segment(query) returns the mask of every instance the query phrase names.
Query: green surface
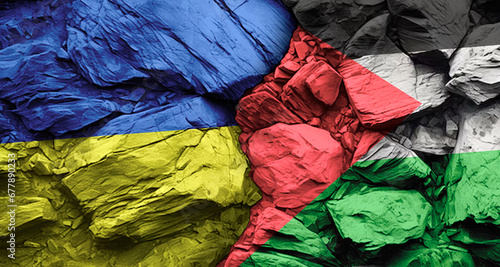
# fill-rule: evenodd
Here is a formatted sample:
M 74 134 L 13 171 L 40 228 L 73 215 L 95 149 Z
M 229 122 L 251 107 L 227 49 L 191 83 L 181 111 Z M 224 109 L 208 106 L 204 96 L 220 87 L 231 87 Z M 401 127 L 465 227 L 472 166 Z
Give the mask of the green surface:
M 438 156 L 429 156 L 425 158 L 412 157 L 362 161 L 358 162 L 279 231 L 244 263 L 249 266 L 263 266 L 267 265 L 284 266 L 351 266 L 376 264 L 385 266 L 497 266 L 500 262 L 500 229 L 497 225 L 498 217 L 500 172 L 499 151 L 491 151 Z

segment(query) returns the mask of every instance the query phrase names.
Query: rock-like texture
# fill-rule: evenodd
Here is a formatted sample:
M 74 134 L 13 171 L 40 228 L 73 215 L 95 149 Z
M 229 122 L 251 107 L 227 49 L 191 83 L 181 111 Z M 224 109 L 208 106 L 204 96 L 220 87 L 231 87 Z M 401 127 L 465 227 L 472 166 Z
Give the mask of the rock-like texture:
M 351 98 L 354 103 L 361 102 L 364 106 L 355 103 L 356 108 L 362 113 L 373 114 L 377 114 L 376 108 L 380 107 L 382 103 L 377 103 L 368 100 L 372 90 L 380 95 L 387 84 L 374 77 L 373 74 L 396 87 L 421 103 L 415 113 L 440 106 L 448 97 L 448 93 L 445 87 L 446 81 L 445 73 L 436 68 L 415 62 L 407 55 L 402 52 L 387 36 L 387 30 L 389 26 L 390 14 L 383 14 L 369 21 L 359 29 L 347 45 L 346 55 L 351 57 L 368 70 L 361 73 L 354 73 L 350 70 L 349 65 L 343 66 L 339 70 L 345 78 L 346 87 Z M 388 95 L 384 100 L 396 101 L 400 98 L 396 95 Z
M 66 43 L 68 56 L 77 66 L 83 76 L 93 83 L 102 86 L 108 86 L 140 78 L 151 78 L 168 88 L 177 91 L 193 91 L 199 94 L 214 94 L 227 99 L 238 99 L 244 90 L 258 82 L 269 70 L 269 65 L 279 61 L 286 39 L 275 38 L 275 34 L 288 31 L 293 23 L 282 6 L 265 1 L 201 2 L 193 1 L 169 2 L 150 0 L 145 2 L 127 1 L 116 2 L 97 0 L 82 0 L 74 2 L 67 23 L 68 38 Z M 249 15 L 257 11 L 260 18 L 267 21 L 259 21 Z M 270 31 L 262 29 L 264 24 L 274 28 Z M 193 34 L 199 36 L 204 38 L 193 38 Z M 189 64 L 174 64 L 182 61 Z M 238 57 L 227 57 L 232 54 Z
M 497 197 L 499 146 L 497 122 L 500 116 L 495 81 L 497 40 L 484 29 L 496 29 L 494 17 L 483 9 L 488 1 L 439 1 L 435 2 L 373 1 L 296 1 L 284 1 L 293 11 L 302 27 L 316 36 L 310 38 L 299 29 L 292 38 L 289 52 L 278 67 L 240 100 L 236 119 L 243 129 L 240 139 L 243 150 L 249 157 L 252 170 L 251 175 L 263 192 L 263 199 L 252 208 L 250 223 L 221 266 L 254 266 L 273 265 L 296 266 L 363 266 L 367 265 L 394 266 L 496 266 L 500 261 Z M 338 76 L 342 79 L 337 98 L 332 105 L 322 99 L 333 90 L 316 73 L 325 73 L 319 65 L 328 65 L 341 76 L 331 71 L 330 84 L 337 88 Z M 306 140 L 329 140 L 327 148 L 338 147 L 344 150 L 344 160 L 339 160 L 337 153 L 317 147 L 316 142 Z M 331 185 L 322 184 L 338 172 L 331 164 L 344 171 Z M 308 198 L 310 183 L 317 186 L 317 195 Z M 300 126 L 309 128 L 307 136 L 301 131 L 289 132 Z M 317 75 L 319 83 L 309 83 Z M 419 102 L 404 101 L 409 96 Z M 328 131 L 332 138 L 328 138 L 321 129 Z
M 500 232 L 498 229 L 498 227 L 490 224 L 476 224 L 462 223 L 450 237 L 453 241 L 457 241 L 475 254 L 482 258 L 487 259 L 492 262 L 500 262 Z
M 2 113 L 0 120 L 8 127 L 0 131 L 0 141 L 5 142 L 28 141 L 116 134 L 212 127 L 234 125 L 234 106 L 245 90 L 256 85 L 283 56 L 295 24 L 290 14 L 281 3 L 262 0 L 225 2 L 207 2 L 202 5 L 195 1 L 167 2 L 153 0 L 143 1 L 113 1 L 103 0 L 47 1 L 38 5 L 19 2 L 8 2 L 0 11 L 0 31 L 2 36 L 0 49 L 0 102 Z M 253 17 L 254 11 L 260 14 L 258 18 Z M 101 129 L 106 124 L 108 131 Z
M 427 112 L 425 116 L 414 117 L 415 119 L 400 125 L 394 132 L 390 134 L 390 137 L 395 139 L 395 141 L 414 151 L 437 155 L 445 155 L 451 153 L 454 149 L 456 145 L 460 121 L 461 119 L 460 113 L 461 107 L 466 104 L 456 96 L 452 96 L 448 101 L 436 109 L 432 112 Z
M 472 257 L 467 250 L 459 247 L 441 248 L 434 248 L 430 249 L 423 246 L 412 246 L 412 247 L 404 250 L 397 254 L 388 262 L 388 266 L 392 267 L 415 266 L 450 266 L 471 267 L 476 266 Z
M 319 190 L 322 185 L 331 183 L 342 173 L 341 164 L 344 159 L 344 150 L 340 142 L 334 139 L 328 131 L 305 124 L 288 125 L 280 123 L 255 132 L 248 140 L 247 155 L 252 164 L 253 180 L 258 185 L 269 201 L 278 207 L 288 209 L 298 208 L 307 205 L 308 196 Z M 275 179 L 286 176 L 286 179 Z
M 252 209 L 249 225 L 221 266 L 252 265 L 261 261 L 267 264 L 307 265 L 326 264 L 330 259 L 340 264 L 338 252 L 329 253 L 324 259 L 319 252 L 330 245 L 318 243 L 334 236 L 331 232 L 323 234 L 307 225 L 319 223 L 313 216 L 308 220 L 300 217 L 304 210 L 310 208 L 309 202 L 315 201 L 322 206 L 323 216 L 327 216 L 327 199 L 339 199 L 325 192 L 330 192 L 330 185 L 355 162 L 368 152 L 373 145 L 383 138 L 384 133 L 366 129 L 364 117 L 358 113 L 344 85 L 349 77 L 340 71 L 343 65 L 349 64 L 353 72 L 361 72 L 365 68 L 352 60 L 348 59 L 328 45 L 299 28 L 292 37 L 289 51 L 275 71 L 265 77 L 263 83 L 248 92 L 239 103 L 236 119 L 244 130 L 240 138 L 243 151 L 248 155 L 252 170 L 251 175 L 254 181 L 262 189 L 263 197 Z M 388 95 L 400 94 L 399 102 L 390 103 L 379 109 L 378 118 L 384 122 L 402 120 L 418 107 L 419 103 L 378 77 L 378 82 L 388 85 L 383 89 Z M 419 229 L 414 235 L 403 237 L 399 234 L 395 238 L 402 241 L 411 238 L 417 238 L 425 227 L 423 218 L 427 216 L 425 212 L 419 215 L 420 220 L 408 219 Z M 423 165 L 407 170 L 409 177 L 421 176 L 426 179 L 429 171 Z M 276 233 L 291 237 L 280 241 L 270 238 Z M 315 247 L 311 248 L 298 244 L 292 236 Z M 313 232 L 296 233 L 305 227 Z M 384 124 L 386 130 L 391 130 L 391 124 Z M 297 257 L 296 252 L 304 253 L 304 257 Z M 253 103 L 253 99 L 259 99 L 259 106 Z M 261 97 L 266 97 L 266 101 L 260 101 Z M 260 247 L 267 252 L 256 250 Z M 291 220 L 293 216 L 299 221 Z
M 414 1 L 392 0 L 388 0 L 387 3 L 394 21 L 394 27 L 396 28 L 398 39 L 406 52 L 413 53 L 418 53 L 436 50 L 452 50 L 457 47 L 469 28 L 469 11 L 472 0 L 463 0 L 459 1 L 453 0 L 426 1 L 420 0 Z
M 500 264 L 499 161 L 498 36 L 499 11 L 492 0 L 423 1 L 379 0 L 284 0 L 212 1 L 102 0 L 54 1 L 5 1 L 0 4 L 0 175 L 9 177 L 8 154 L 16 152 L 17 261 L 0 258 L 0 266 L 196 266 L 230 266 L 496 266 Z M 284 6 L 288 6 L 300 25 L 297 31 L 294 19 Z M 0 188 L 6 202 L 7 185 Z M 3 228 L 0 236 L 7 237 L 10 231 Z M 7 216 L 0 223 L 8 224 Z
M 59 1 L 43 0 L 38 2 L 2 1 L 0 7 L 0 175 L 11 177 L 7 154 L 16 153 L 17 165 L 15 181 L 16 205 L 16 260 L 0 256 L 0 266 L 183 266 L 213 266 L 223 258 L 248 224 L 250 207 L 263 196 L 250 178 L 248 161 L 237 140 L 241 131 L 234 118 L 236 102 L 246 90 L 256 85 L 283 57 L 296 24 L 291 14 L 281 2 L 262 0 L 238 1 L 169 1 L 97 0 Z M 5 216 L 0 219 L 3 239 L 10 234 L 6 226 L 10 218 Z M 7 196 L 7 180 L 2 179 L 1 195 Z M 320 95 L 325 102 L 331 101 L 331 95 Z
M 229 207 L 239 204 L 251 206 L 259 199 L 258 189 L 246 179 L 247 163 L 245 158 L 239 151 L 237 140 L 237 128 L 220 128 L 222 129 L 173 131 L 166 134 L 130 135 L 119 135 L 96 139 L 87 139 L 74 147 L 61 168 L 66 168 L 69 174 L 61 181 L 76 198 L 85 213 L 91 215 L 90 230 L 96 238 L 110 240 L 126 236 L 136 242 L 146 241 L 176 233 L 190 225 L 183 221 L 199 221 L 213 214 L 221 213 Z M 202 213 L 190 213 L 189 209 L 201 205 L 205 206 Z M 228 164 L 217 164 L 225 161 Z M 133 191 L 133 197 L 128 196 Z
M 8 215 L 0 219 L 0 224 L 7 226 L 10 222 L 11 217 L 15 217 L 15 225 L 9 225 L 21 230 L 51 221 L 57 221 L 58 217 L 56 212 L 47 198 L 37 197 L 18 197 L 16 203 L 9 202 L 10 198 L 2 197 L 1 199 L 3 203 L 10 203 L 18 206 L 3 206 L 1 212 Z M 10 232 L 8 229 L 10 227 L 4 227 L 0 232 L 0 236 L 9 236 Z M 16 209 L 19 212 L 15 212 Z
M 488 105 L 478 106 L 480 107 L 471 104 L 465 105 L 460 110 L 461 119 L 459 127 L 460 131 L 458 136 L 457 143 L 454 153 L 460 153 L 477 152 L 499 150 L 500 148 L 500 120 L 500 112 L 499 108 L 500 102 L 498 99 Z
M 342 51 L 348 41 L 365 22 L 379 14 L 386 8 L 386 3 L 382 0 L 355 1 L 333 0 L 285 0 L 284 2 L 293 12 L 302 27 L 315 36 L 326 42 L 336 49 Z
M 478 2 L 475 9 L 483 13 L 491 10 L 484 7 L 496 6 L 483 0 L 476 1 L 468 0 L 414 1 L 390 0 L 386 1 L 376 0 L 345 1 L 341 0 L 288 0 L 283 1 L 293 12 L 302 27 L 335 48 L 348 55 L 352 50 L 349 43 L 361 33 L 372 35 L 365 30 L 361 30 L 362 26 L 366 26 L 370 20 L 380 15 L 390 13 L 389 26 L 381 31 L 387 31 L 387 36 L 396 42 L 406 52 L 422 60 L 427 60 L 431 62 L 446 60 L 459 45 L 462 39 L 467 33 L 472 23 L 478 23 L 478 21 L 470 21 L 470 9 L 472 2 Z M 391 50 L 381 49 L 375 46 L 369 49 L 389 54 Z M 379 20 L 375 23 L 382 26 L 387 22 Z M 376 35 L 380 29 L 371 32 Z M 480 20 L 479 15 L 475 17 Z
M 500 189 L 498 167 L 500 163 L 500 156 L 498 152 L 500 148 L 500 101 L 496 102 L 481 108 L 470 106 L 463 110 L 462 120 L 459 127 L 460 131 L 454 153 L 451 157 L 446 177 L 448 186 L 447 217 L 447 224 L 452 224 L 470 218 L 479 223 L 490 223 L 500 225 L 500 217 L 498 211 L 500 204 Z
M 373 146 L 368 153 L 367 153 L 353 166 L 353 170 L 358 173 L 370 182 L 378 184 L 379 183 L 402 187 L 411 187 L 421 179 L 427 178 L 431 174 L 431 169 L 410 149 L 386 137 Z
M 18 265 L 29 266 L 35 259 L 32 254 L 40 255 L 51 265 L 57 265 L 64 261 L 74 265 L 85 261 L 91 265 L 100 265 L 100 261 L 120 266 L 169 264 L 214 265 L 224 257 L 228 249 L 237 239 L 248 223 L 250 207 L 262 197 L 259 190 L 248 177 L 248 161 L 239 148 L 238 139 L 240 129 L 236 127 L 211 128 L 112 136 L 27 142 L 4 144 L 0 147 L 2 168 L 0 172 L 7 177 L 7 155 L 15 152 L 18 156 L 16 178 L 17 209 L 16 218 L 18 241 Z M 1 234 L 6 237 L 9 233 L 6 227 Z
M 370 55 L 382 55 L 400 53 L 401 51 L 388 36 L 388 29 L 391 18 L 390 14 L 386 13 L 378 16 L 368 21 L 361 27 L 357 31 L 349 41 L 346 46 L 344 54 L 349 57 L 354 58 L 358 58 Z
M 444 130 L 440 127 L 429 128 L 424 126 L 419 125 L 414 131 L 409 139 L 412 143 L 412 148 L 415 150 L 428 153 L 435 154 L 443 155 L 451 153 L 456 144 L 456 140 L 451 137 L 447 136 Z M 450 124 L 454 122 L 451 120 Z
M 414 87 L 411 77 L 415 81 L 415 71 L 409 58 L 406 55 L 402 54 L 392 54 L 388 56 L 367 56 L 355 60 L 344 61 L 338 71 L 345 77 L 344 81 L 347 92 L 359 117 L 364 125 L 371 128 L 383 128 L 389 126 L 395 126 L 401 123 L 405 119 L 405 115 L 414 111 L 421 103 L 410 105 L 406 102 L 399 100 L 409 96 L 405 92 L 388 90 L 393 82 L 397 86 L 412 90 Z M 362 65 L 365 69 L 359 70 L 359 65 Z M 387 110 L 386 105 L 393 108 L 392 110 Z M 375 93 L 381 97 L 374 98 Z
M 479 18 L 477 19 L 482 20 L 482 23 L 493 23 L 500 22 L 500 8 L 495 1 L 496 0 L 477 0 L 473 1 L 472 9 L 474 13 L 474 17 Z
M 450 76 L 452 79 L 448 82 L 447 86 L 449 90 L 464 96 L 479 104 L 497 96 L 500 94 L 500 80 L 498 74 L 500 67 L 500 23 L 484 25 L 478 27 L 469 35 L 464 39 L 464 46 L 457 51 L 450 61 Z
M 362 250 L 371 251 L 379 249 L 388 244 L 400 244 L 404 243 L 409 239 L 421 238 L 427 225 L 426 222 L 431 210 L 431 206 L 418 191 L 408 191 L 402 192 L 388 188 L 380 188 L 375 190 L 363 191 L 363 190 L 358 193 L 349 195 L 339 200 L 334 200 L 327 202 L 327 207 L 342 237 L 351 239 L 354 242 L 362 245 Z

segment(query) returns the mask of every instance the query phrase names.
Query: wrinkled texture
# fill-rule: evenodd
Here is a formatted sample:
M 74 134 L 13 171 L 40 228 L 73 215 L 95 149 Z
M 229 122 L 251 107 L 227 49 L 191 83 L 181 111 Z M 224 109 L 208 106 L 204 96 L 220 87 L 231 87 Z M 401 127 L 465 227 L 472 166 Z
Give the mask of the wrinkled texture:
M 445 87 L 445 74 L 437 68 L 415 62 L 407 55 L 402 52 L 387 36 L 387 30 L 390 18 L 389 14 L 383 14 L 369 21 L 359 29 L 355 36 L 351 39 L 346 50 L 347 56 L 353 57 L 356 62 L 371 72 L 353 73 L 349 65 L 341 66 L 340 71 L 345 78 L 345 84 L 352 101 L 359 112 L 365 114 L 360 117 L 366 120 L 373 120 L 368 117 L 383 112 L 383 104 L 368 100 L 372 95 L 371 90 L 380 94 L 386 85 L 373 78 L 373 74 L 381 78 L 421 103 L 414 113 L 420 112 L 437 107 L 443 103 L 448 97 L 448 92 Z M 395 102 L 402 98 L 397 95 L 389 95 L 380 99 L 384 101 L 390 100 Z M 375 109 L 380 107 L 381 111 Z M 399 104 L 404 105 L 405 101 Z
M 498 212 L 500 204 L 500 189 L 498 167 L 500 163 L 500 123 L 500 103 L 497 99 L 496 103 L 480 108 L 471 105 L 464 109 L 460 126 L 460 131 L 454 153 L 451 157 L 449 166 L 447 170 L 446 180 L 448 184 L 447 225 L 470 218 L 479 223 L 490 223 L 500 225 L 500 216 Z
M 451 59 L 450 64 L 450 76 L 452 79 L 448 82 L 447 86 L 450 91 L 455 92 L 468 98 L 478 104 L 482 103 L 499 95 L 500 93 L 500 80 L 497 74 L 500 69 L 500 23 L 492 24 L 479 26 L 469 35 L 465 39 L 464 47 L 460 48 Z
M 385 1 L 378 0 L 372 1 L 356 1 L 334 0 L 285 0 L 284 3 L 292 10 L 301 26 L 306 30 L 323 41 L 327 43 L 334 48 L 342 52 L 347 42 L 365 22 L 383 12 L 386 7 Z
M 105 261 L 113 265 L 164 264 L 189 264 L 214 265 L 220 260 L 242 232 L 248 221 L 250 206 L 256 203 L 261 197 L 259 190 L 248 177 L 248 161 L 239 148 L 237 137 L 240 131 L 238 127 L 211 128 L 85 138 L 26 142 L 5 144 L 0 147 L 1 174 L 7 176 L 7 153 L 14 153 L 18 155 L 16 178 L 16 234 L 23 243 L 19 243 L 15 261 L 21 266 L 29 266 L 36 258 L 32 254 L 40 255 L 51 265 L 58 265 L 62 262 L 73 264 L 84 262 L 96 266 Z M 5 236 L 10 233 L 5 230 L 0 235 Z
M 237 145 L 237 129 L 224 127 L 205 131 L 196 129 L 178 132 L 172 131 L 164 134 L 120 135 L 96 139 L 88 139 L 75 146 L 62 168 L 66 168 L 69 174 L 61 181 L 78 200 L 84 212 L 92 215 L 89 229 L 97 239 L 113 239 L 124 236 L 138 242 L 161 237 L 174 233 L 188 226 L 181 223 L 185 219 L 197 221 L 211 213 L 221 213 L 225 207 L 240 204 L 252 206 L 258 199 L 258 191 L 245 178 L 247 164 Z M 183 210 L 197 205 L 206 205 L 203 213 L 185 215 Z M 126 202 L 126 207 L 123 201 L 133 191 L 133 198 Z
M 245 90 L 256 85 L 281 58 L 294 28 L 294 21 L 283 5 L 275 1 L 263 0 L 199 3 L 195 1 L 167 2 L 153 0 L 141 1 L 101 0 L 47 1 L 43 3 L 19 2 L 6 3 L 6 8 L 0 9 L 0 88 L 0 121 L 7 126 L 0 131 L 0 143 L 12 142 L 171 130 L 228 126 L 234 125 L 234 106 Z M 260 13 L 258 19 L 253 16 L 254 12 Z
M 283 2 L 293 11 L 302 27 L 337 50 L 333 53 L 323 44 L 317 50 L 308 37 L 292 38 L 289 53 L 275 71 L 266 76 L 263 82 L 245 94 L 238 106 L 237 120 L 243 130 L 240 140 L 252 166 L 252 176 L 263 190 L 263 200 L 253 207 L 249 226 L 221 266 L 237 265 L 244 260 L 243 266 L 356 266 L 360 265 L 401 266 L 498 266 L 498 240 L 496 186 L 498 147 L 496 123 L 498 109 L 494 80 L 496 76 L 495 52 L 484 45 L 497 45 L 494 35 L 485 42 L 481 42 L 482 35 L 477 33 L 497 26 L 487 24 L 496 22 L 492 1 L 396 1 L 310 1 L 292 0 Z M 339 138 L 346 157 L 353 156 L 350 168 L 312 200 L 303 201 L 307 185 L 293 202 L 309 204 L 300 209 L 288 208 L 290 196 L 281 196 L 287 203 L 280 202 L 278 194 L 294 186 L 284 182 L 290 179 L 305 184 L 304 179 L 295 178 L 307 169 L 311 181 L 322 179 L 324 166 L 319 162 L 313 165 L 309 163 L 311 145 L 296 141 L 291 150 L 289 127 L 282 124 L 304 124 L 328 130 L 335 141 Z M 329 63 L 342 77 L 339 95 L 333 106 L 327 107 L 305 85 L 318 60 Z M 360 121 L 353 127 L 343 127 L 346 117 L 339 119 L 337 113 Z M 402 99 L 408 95 L 420 102 L 416 107 Z M 346 101 L 350 111 L 336 104 Z M 327 90 L 320 82 L 315 91 Z M 296 159 L 301 147 L 305 158 Z M 320 132 L 309 130 L 322 141 Z M 313 158 L 328 157 L 328 151 Z M 486 52 L 467 55 L 469 50 Z M 358 140 L 356 132 L 362 129 L 363 133 Z M 369 142 L 368 150 L 358 149 Z M 347 167 L 337 160 L 336 167 Z M 385 90 L 393 85 L 398 91 Z M 330 80 L 336 85 L 337 81 L 334 75 Z M 291 164 L 274 164 L 275 161 L 286 162 Z M 477 64 L 481 59 L 489 62 Z M 268 133 L 264 139 L 260 133 Z
M 17 154 L 16 187 L 16 260 L 0 257 L 1 266 L 72 266 L 84 264 L 91 266 L 213 266 L 222 259 L 243 231 L 249 220 L 249 207 L 261 199 L 261 193 L 248 176 L 249 164 L 238 143 L 239 129 L 234 118 L 236 102 L 246 90 L 256 85 L 282 58 L 295 25 L 294 19 L 280 2 L 269 0 L 231 1 L 158 1 L 100 0 L 44 1 L 1 1 L 0 6 L 0 166 L 2 196 L 7 196 L 8 153 Z M 9 236 L 8 228 L 2 228 L 1 237 Z
M 363 250 L 376 250 L 387 244 L 399 244 L 404 243 L 409 239 L 418 238 L 422 236 L 427 225 L 426 221 L 431 209 L 430 205 L 419 192 L 415 191 L 400 192 L 395 190 L 381 188 L 376 190 L 358 193 L 347 196 L 340 200 L 327 201 L 327 206 L 342 237 L 350 239 L 359 244 L 363 244 Z
M 338 252 L 330 250 L 323 259 L 318 252 L 331 247 L 324 241 L 334 237 L 332 232 L 320 233 L 315 229 L 309 228 L 308 223 L 315 223 L 313 217 L 307 219 L 301 217 L 312 201 L 323 207 L 323 216 L 328 215 L 326 200 L 331 197 L 328 193 L 338 177 L 370 150 L 386 134 L 365 128 L 363 117 L 359 116 L 344 85 L 348 76 L 339 69 L 349 63 L 353 71 L 370 73 L 365 68 L 299 28 L 293 35 L 288 53 L 274 71 L 265 77 L 263 82 L 248 92 L 239 103 L 236 118 L 243 130 L 239 140 L 251 163 L 251 177 L 262 190 L 263 198 L 252 209 L 249 225 L 220 266 L 276 264 L 306 266 L 337 265 L 341 263 Z M 400 94 L 400 102 L 392 102 L 380 110 L 377 119 L 394 123 L 404 120 L 420 104 L 383 80 L 373 75 L 374 83 L 380 83 L 380 88 L 387 94 Z M 402 241 L 417 237 L 425 227 L 423 220 L 428 210 L 425 206 L 419 220 L 412 217 L 408 223 L 419 229 L 414 235 L 403 237 L 399 233 L 396 238 Z M 429 171 L 418 163 L 414 170 L 408 170 L 408 177 L 420 176 L 427 177 Z M 312 232 L 297 233 L 301 227 L 299 221 Z M 257 105 L 251 101 L 262 97 L 268 98 Z M 286 236 L 275 241 L 273 235 Z M 310 247 L 302 245 L 301 241 L 314 245 Z M 386 130 L 391 130 L 391 124 L 385 124 Z M 298 257 L 296 251 L 302 253 L 304 257 Z M 329 218 L 330 226 L 335 223 Z M 393 109 L 397 115 L 390 114 Z
M 469 10 L 472 0 L 463 0 L 459 1 L 453 0 L 426 1 L 422 0 L 406 1 L 402 0 L 387 0 L 389 11 L 393 17 L 398 39 L 405 50 L 410 53 L 419 53 L 436 50 L 452 49 L 457 47 L 469 28 Z
M 1 209 L 2 214 L 8 214 L 4 216 L 0 222 L 3 225 L 9 225 L 10 220 L 14 213 L 15 221 L 15 226 L 20 230 L 42 224 L 48 221 L 57 221 L 57 214 L 47 198 L 39 197 L 17 197 L 17 203 L 10 203 L 18 206 L 16 207 L 11 207 L 5 206 Z M 0 233 L 1 236 L 8 236 L 10 233 L 8 227 L 4 227 Z M 3 203 L 9 203 L 10 198 L 4 197 L 2 199 Z M 20 212 L 12 212 L 13 209 Z
M 476 266 L 472 257 L 466 250 L 458 247 L 454 247 L 448 248 L 444 247 L 440 248 L 434 248 L 430 249 L 422 246 L 413 246 L 412 248 L 406 249 L 396 254 L 389 263 L 388 266 L 393 267 L 402 266 L 400 267 L 409 266 L 446 266 L 469 267 Z
M 291 25 L 284 9 L 271 1 L 261 1 L 201 2 L 195 1 L 167 2 L 154 0 L 142 1 L 120 1 L 84 0 L 75 2 L 69 15 L 68 26 L 67 51 L 71 60 L 76 64 L 82 75 L 95 84 L 102 86 L 108 86 L 139 78 L 150 77 L 173 91 L 193 91 L 199 94 L 213 94 L 228 99 L 237 99 L 246 89 L 259 81 L 261 76 L 268 72 L 269 66 L 279 61 L 285 39 L 273 37 L 281 34 L 285 35 Z M 266 21 L 258 22 L 251 16 L 255 11 Z M 263 31 L 262 24 L 276 32 Z M 200 36 L 205 38 L 193 38 L 193 34 Z M 188 64 L 174 64 L 177 62 L 185 62 Z M 231 58 L 226 55 L 236 55 Z
M 431 171 L 430 167 L 425 164 L 412 150 L 407 148 L 402 145 L 395 142 L 388 138 L 385 138 L 380 141 L 353 166 L 353 170 L 371 182 L 376 183 L 385 183 L 391 185 L 403 187 L 410 187 L 420 179 L 426 178 L 430 175 Z
M 234 1 L 182 2 L 104 0 L 82 0 L 70 2 L 0 2 L 0 104 L 1 116 L 0 174 L 7 175 L 7 153 L 18 152 L 19 265 L 71 266 L 84 264 L 96 266 L 213 266 L 227 255 L 221 266 L 413 266 L 497 266 L 500 262 L 498 198 L 498 132 L 497 39 L 498 8 L 493 0 L 434 1 L 364 0 L 286 0 L 302 27 L 294 33 L 287 54 L 282 58 L 295 23 L 278 1 Z M 20 140 L 46 140 L 50 141 L 11 143 Z M 5 181 L 0 193 L 7 195 Z M 91 138 L 49 139 L 96 136 Z M 225 127 L 237 123 L 242 127 Z

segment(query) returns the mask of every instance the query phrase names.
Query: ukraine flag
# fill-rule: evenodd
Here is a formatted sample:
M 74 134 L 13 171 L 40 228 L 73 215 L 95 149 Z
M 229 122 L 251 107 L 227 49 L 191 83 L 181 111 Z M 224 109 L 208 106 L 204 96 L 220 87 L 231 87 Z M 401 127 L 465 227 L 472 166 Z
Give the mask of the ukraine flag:
M 492 1 L 474 0 L 403 1 L 395 0 L 324 1 L 320 0 L 211 0 L 207 1 L 119 0 L 44 0 L 35 2 L 7 1 L 0 5 L 0 200 L 0 236 L 7 247 L 0 259 L 1 266 L 452 266 L 496 266 L 500 261 L 499 165 L 500 131 L 499 73 L 500 14 Z

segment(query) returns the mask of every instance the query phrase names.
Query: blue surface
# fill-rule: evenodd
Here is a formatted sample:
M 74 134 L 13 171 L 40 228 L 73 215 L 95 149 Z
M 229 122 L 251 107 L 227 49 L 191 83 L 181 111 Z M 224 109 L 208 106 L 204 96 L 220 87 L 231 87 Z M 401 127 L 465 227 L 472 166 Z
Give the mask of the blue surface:
M 139 0 L 82 0 L 76 1 L 7 2 L 0 4 L 0 138 L 1 143 L 37 140 L 186 129 L 235 125 L 234 108 L 238 99 L 246 89 L 253 87 L 277 64 L 287 50 L 291 35 L 296 26 L 290 14 L 279 1 L 264 0 L 232 1 L 211 1 L 185 0 L 179 1 Z

